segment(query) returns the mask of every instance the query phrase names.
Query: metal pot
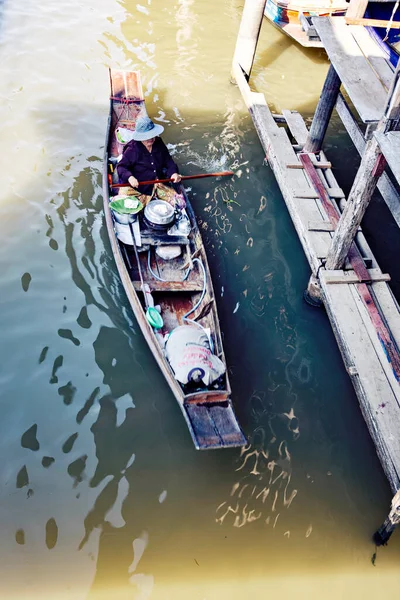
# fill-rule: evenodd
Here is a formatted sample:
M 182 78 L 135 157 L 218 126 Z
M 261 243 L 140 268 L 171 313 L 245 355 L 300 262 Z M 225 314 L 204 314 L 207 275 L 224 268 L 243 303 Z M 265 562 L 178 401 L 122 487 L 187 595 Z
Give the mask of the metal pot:
M 166 228 L 172 224 L 175 218 L 175 211 L 173 207 L 168 203 L 164 201 L 156 199 L 158 200 L 153 200 L 145 207 L 144 212 L 144 216 L 147 224 L 156 228 Z
M 133 214 L 121 214 L 114 210 L 112 210 L 113 215 L 116 222 L 123 225 L 128 225 L 135 222 L 137 219 L 138 215 L 137 213 Z

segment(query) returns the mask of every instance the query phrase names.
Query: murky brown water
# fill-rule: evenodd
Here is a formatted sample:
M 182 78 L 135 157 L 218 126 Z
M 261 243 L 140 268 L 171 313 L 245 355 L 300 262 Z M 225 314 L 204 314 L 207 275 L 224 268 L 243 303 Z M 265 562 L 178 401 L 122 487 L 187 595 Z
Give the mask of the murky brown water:
M 160 0 L 120 1 L 6 0 L 0 3 L 1 139 L 2 186 L 0 191 L 1 331 L 0 598 L 8 599 L 240 600 L 265 598 L 346 599 L 399 598 L 400 535 L 394 535 L 388 548 L 379 550 L 374 567 L 370 561 L 375 550 L 369 537 L 384 518 L 391 496 L 324 313 L 310 310 L 301 299 L 310 272 L 273 176 L 262 164 L 262 151 L 237 89 L 229 83 L 230 65 L 241 13 L 241 3 L 179 0 L 173 5 Z M 108 66 L 141 70 L 149 113 L 166 126 L 164 140 L 173 145 L 183 172 L 232 167 L 238 175 L 234 182 L 219 181 L 193 182 L 192 193 L 210 258 L 238 415 L 251 443 L 246 451 L 195 452 L 179 411 L 142 338 L 117 277 L 102 218 L 101 177 L 103 146 L 108 107 Z M 254 71 L 253 85 L 266 93 L 275 110 L 295 108 L 310 116 L 317 101 L 327 67 L 323 54 L 302 51 L 265 22 Z M 349 143 L 339 130 L 333 131 L 332 145 Z

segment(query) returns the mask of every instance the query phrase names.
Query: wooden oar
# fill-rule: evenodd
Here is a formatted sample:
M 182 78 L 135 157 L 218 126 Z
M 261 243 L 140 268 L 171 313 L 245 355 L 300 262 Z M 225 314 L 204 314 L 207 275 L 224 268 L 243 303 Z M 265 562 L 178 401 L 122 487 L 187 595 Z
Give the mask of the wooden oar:
M 226 171 L 222 172 L 218 172 L 202 174 L 193 175 L 185 176 L 181 176 L 181 180 L 195 179 L 211 177 L 231 176 L 235 174 L 231 171 Z M 138 185 L 146 185 L 160 183 L 165 183 L 173 181 L 171 178 L 166 178 L 164 179 L 158 179 L 138 182 Z M 129 183 L 122 183 L 117 184 L 112 184 L 112 188 L 126 187 L 130 185 Z

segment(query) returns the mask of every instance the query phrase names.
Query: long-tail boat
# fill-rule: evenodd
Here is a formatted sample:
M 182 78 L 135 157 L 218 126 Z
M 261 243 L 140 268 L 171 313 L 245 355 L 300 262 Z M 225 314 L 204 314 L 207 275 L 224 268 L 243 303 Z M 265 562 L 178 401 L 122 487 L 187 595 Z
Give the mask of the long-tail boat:
M 190 231 L 180 234 L 179 227 L 175 228 L 175 234 L 152 227 L 140 211 L 136 222 L 125 227 L 118 222 L 118 216 L 109 205 L 116 198 L 117 180 L 117 162 L 124 149 L 116 128 L 134 131 L 137 116 L 147 115 L 139 72 L 112 71 L 110 73 L 111 95 L 105 150 L 103 176 L 103 188 L 105 220 L 114 257 L 121 281 L 132 309 L 146 341 L 181 409 L 196 449 L 213 449 L 246 445 L 246 439 L 237 421 L 231 402 L 231 390 L 228 377 L 214 292 L 206 255 L 193 210 L 183 187 L 181 191 L 186 201 L 185 215 L 186 225 L 190 224 Z M 201 377 L 203 373 L 201 367 L 195 367 L 198 376 L 187 382 L 178 381 L 176 361 L 173 365 L 168 356 L 168 341 L 178 330 L 185 335 L 190 331 L 197 331 L 203 339 L 207 339 L 207 348 L 194 347 L 207 358 L 223 365 L 223 372 L 218 378 L 207 385 Z M 160 248 L 165 250 L 169 246 L 180 247 L 181 252 L 178 257 L 167 260 L 159 257 Z
M 264 14 L 275 26 L 304 47 L 324 47 L 316 31 L 311 22 L 310 16 L 320 16 L 343 15 L 347 9 L 349 3 L 344 0 L 267 0 Z

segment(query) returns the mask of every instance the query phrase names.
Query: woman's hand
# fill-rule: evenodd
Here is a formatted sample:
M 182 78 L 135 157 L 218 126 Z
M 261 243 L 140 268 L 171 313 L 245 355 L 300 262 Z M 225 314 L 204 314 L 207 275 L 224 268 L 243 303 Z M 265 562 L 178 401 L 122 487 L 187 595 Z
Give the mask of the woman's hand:
M 137 188 L 139 186 L 139 182 L 138 181 L 134 176 L 130 176 L 128 180 L 129 185 L 133 188 Z
M 173 173 L 170 178 L 173 183 L 177 183 L 181 181 L 181 175 L 178 173 Z

